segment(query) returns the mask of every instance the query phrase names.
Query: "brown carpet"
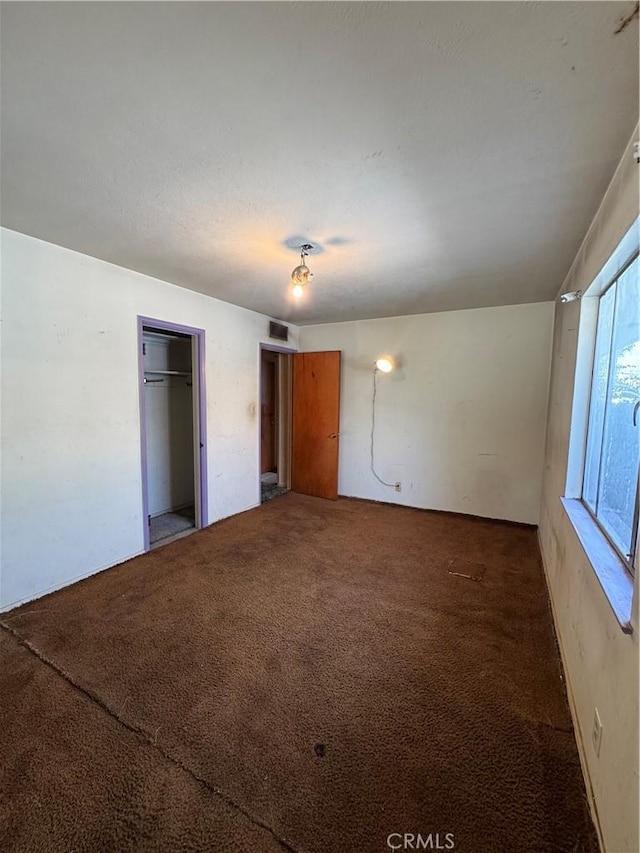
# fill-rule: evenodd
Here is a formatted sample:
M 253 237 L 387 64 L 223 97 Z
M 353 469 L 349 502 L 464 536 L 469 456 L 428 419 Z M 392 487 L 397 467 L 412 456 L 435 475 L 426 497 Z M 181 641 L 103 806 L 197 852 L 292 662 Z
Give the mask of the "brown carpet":
M 553 632 L 534 530 L 501 523 L 348 500 L 331 502 L 291 494 L 3 615 L 0 726 L 4 759 L 0 795 L 0 847 L 14 851 L 94 851 L 157 850 L 328 853 L 385 853 L 390 833 L 409 833 L 445 845 L 445 833 L 453 833 L 456 852 L 527 853 L 596 851 Z

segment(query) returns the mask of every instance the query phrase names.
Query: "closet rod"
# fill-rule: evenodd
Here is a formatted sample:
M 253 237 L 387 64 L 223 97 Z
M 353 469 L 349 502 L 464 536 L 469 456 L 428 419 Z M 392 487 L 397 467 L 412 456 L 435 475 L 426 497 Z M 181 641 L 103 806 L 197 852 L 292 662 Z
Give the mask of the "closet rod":
M 149 384 L 162 383 L 166 380 L 162 379 L 156 379 L 152 380 L 145 377 L 144 378 L 143 380 L 144 384 Z M 188 387 L 192 387 L 192 383 L 187 381 L 186 386 Z

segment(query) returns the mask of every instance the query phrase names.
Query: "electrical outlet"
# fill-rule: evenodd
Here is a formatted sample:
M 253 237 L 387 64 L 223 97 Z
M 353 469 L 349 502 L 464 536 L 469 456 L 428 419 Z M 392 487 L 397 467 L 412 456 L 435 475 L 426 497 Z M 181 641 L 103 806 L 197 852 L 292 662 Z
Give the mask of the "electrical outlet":
M 395 485 L 395 491 L 397 492 L 401 492 L 401 482 L 396 482 Z
M 594 716 L 592 732 L 592 739 L 596 756 L 599 757 L 602 739 L 603 728 L 597 707 L 594 710 Z

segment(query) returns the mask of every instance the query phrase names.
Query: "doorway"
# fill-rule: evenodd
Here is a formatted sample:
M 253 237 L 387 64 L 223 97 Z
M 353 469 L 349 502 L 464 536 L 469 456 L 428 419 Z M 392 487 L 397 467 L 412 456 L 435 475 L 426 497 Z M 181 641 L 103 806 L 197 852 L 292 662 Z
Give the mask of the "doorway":
M 292 370 L 291 361 L 293 351 L 261 344 L 260 352 L 260 501 L 266 502 L 287 492 L 291 486 L 291 384 Z
M 260 349 L 259 391 L 260 409 L 260 500 L 265 502 L 290 490 L 303 494 L 335 500 L 338 496 L 338 469 L 340 422 L 340 393 L 341 351 L 301 353 L 261 344 Z
M 144 546 L 148 550 L 181 537 L 205 525 L 207 517 L 206 490 L 204 379 L 204 331 L 139 316 L 138 321 L 139 347 Z

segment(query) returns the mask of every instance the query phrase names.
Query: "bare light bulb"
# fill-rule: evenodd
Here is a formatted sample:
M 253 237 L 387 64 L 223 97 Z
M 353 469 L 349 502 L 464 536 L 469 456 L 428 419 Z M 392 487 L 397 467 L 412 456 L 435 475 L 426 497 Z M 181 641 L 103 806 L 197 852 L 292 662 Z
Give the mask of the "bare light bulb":
M 388 356 L 380 357 L 376 362 L 376 368 L 382 372 L 386 373 L 390 373 L 394 368 L 394 362 L 392 358 Z
M 313 247 L 311 244 L 306 243 L 301 246 L 300 264 L 293 269 L 291 276 L 292 292 L 295 298 L 299 298 L 303 295 L 305 287 L 313 275 L 305 263 L 305 258 Z
M 300 264 L 292 271 L 291 278 L 292 282 L 303 285 L 307 283 L 312 276 L 313 275 L 305 264 Z

